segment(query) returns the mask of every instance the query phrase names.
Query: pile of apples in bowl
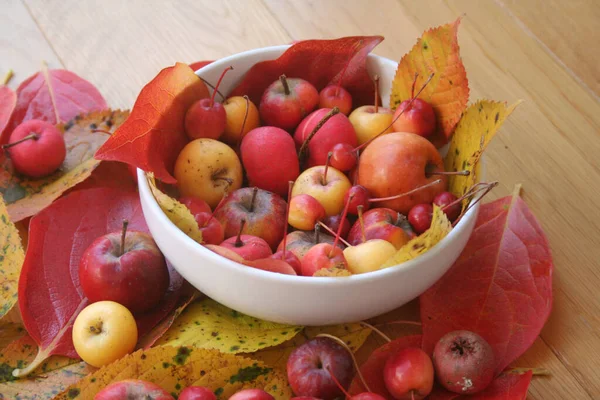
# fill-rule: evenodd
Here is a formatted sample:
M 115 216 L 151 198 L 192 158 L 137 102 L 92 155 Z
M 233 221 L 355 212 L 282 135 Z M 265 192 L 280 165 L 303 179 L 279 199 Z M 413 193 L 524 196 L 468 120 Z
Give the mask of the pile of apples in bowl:
M 218 103 L 216 93 L 193 104 L 185 114 L 185 129 L 190 141 L 178 155 L 174 169 L 177 199 L 189 208 L 203 234 L 199 244 L 170 220 L 157 200 L 146 173 L 138 169 L 138 183 L 144 215 L 153 238 L 165 256 L 188 282 L 216 301 L 251 316 L 277 322 L 304 325 L 323 325 L 363 320 L 390 311 L 415 298 L 440 279 L 461 253 L 474 227 L 479 205 L 475 204 L 461 217 L 461 200 L 447 191 L 447 174 L 462 171 L 445 171 L 441 153 L 429 139 L 438 122 L 431 106 L 415 95 L 392 111 L 386 105 L 398 63 L 370 54 L 365 65 L 376 86 L 374 104 L 353 108 L 351 95 L 340 85 L 331 85 L 319 91 L 309 82 L 290 76 L 281 76 L 266 89 L 259 104 L 253 104 L 247 97 L 231 96 Z M 209 64 L 195 71 L 205 82 L 218 82 L 218 93 L 229 94 L 254 64 L 281 56 L 290 46 L 276 46 L 240 53 Z M 430 228 L 434 203 L 455 224 L 449 234 L 421 256 L 395 265 L 388 265 L 401 248 Z M 427 84 L 426 76 L 421 78 L 421 87 Z

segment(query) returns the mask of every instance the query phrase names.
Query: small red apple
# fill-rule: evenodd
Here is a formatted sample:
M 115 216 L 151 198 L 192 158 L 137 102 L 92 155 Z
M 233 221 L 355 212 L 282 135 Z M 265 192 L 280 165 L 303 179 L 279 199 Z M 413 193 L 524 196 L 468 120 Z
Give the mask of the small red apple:
M 245 219 L 246 223 L 242 233 L 257 236 L 263 239 L 274 249 L 278 246 L 283 237 L 286 224 L 286 214 L 287 204 L 281 197 L 273 193 L 256 188 L 247 187 L 239 189 L 229 194 L 222 204 L 214 213 L 216 219 L 223 225 L 226 239 L 237 235 L 240 229 L 241 221 Z
M 198 224 L 199 228 L 202 233 L 202 239 L 205 244 L 212 244 L 216 245 L 221 243 L 224 239 L 224 230 L 222 226 L 218 220 L 214 218 L 212 213 L 201 212 L 194 215 L 194 218 Z
M 10 136 L 8 144 L 3 145 L 2 148 L 7 150 L 9 154 L 15 170 L 24 175 L 34 178 L 40 178 L 49 175 L 58 169 L 64 161 L 66 156 L 66 147 L 63 135 L 58 128 L 48 122 L 37 120 L 29 120 L 18 125 L 13 131 Z
M 325 217 L 326 213 L 324 208 L 318 200 L 308 194 L 300 194 L 291 198 L 288 222 L 294 228 L 302 230 L 311 230 L 317 222 Z
M 190 386 L 181 391 L 178 400 L 217 400 L 216 396 L 211 389 L 205 387 L 199 386 Z
M 260 116 L 265 125 L 271 125 L 288 131 L 294 129 L 308 113 L 315 109 L 319 101 L 319 94 L 313 85 L 303 79 L 295 78 L 288 78 L 283 74 L 279 80 L 272 83 L 265 91 L 261 99 L 259 106 L 259 110 Z
M 453 194 L 449 192 L 442 192 L 435 197 L 432 203 L 443 209 L 444 212 L 450 221 L 453 222 L 458 218 L 461 212 L 461 203 L 456 201 L 459 199 Z
M 322 243 L 314 246 L 308 250 L 308 251 L 301 260 L 301 270 L 303 276 L 313 276 L 319 269 L 340 268 L 347 268 L 347 263 L 343 254 L 343 250 L 336 246 L 335 248 L 332 244 Z
M 267 258 L 263 258 L 246 262 L 246 266 L 247 265 L 254 268 L 277 273 L 288 275 L 298 275 L 293 267 L 288 263 L 280 259 L 275 259 L 271 256 Z
M 307 342 L 293 350 L 288 359 L 287 366 L 288 382 L 297 396 L 314 397 L 324 400 L 332 400 L 344 394 L 332 377 L 332 373 L 345 390 L 348 387 L 353 377 L 354 368 L 352 359 L 347 350 L 339 344 L 328 338 L 318 337 Z
M 85 250 L 79 264 L 79 278 L 83 292 L 91 302 L 107 300 L 116 302 L 126 307 L 132 312 L 144 312 L 156 306 L 163 297 L 169 285 L 169 273 L 165 259 L 150 235 L 142 232 L 128 231 L 126 220 L 122 232 L 113 232 L 98 238 Z
M 439 193 L 446 191 L 447 185 L 447 175 L 435 175 L 435 171 L 443 171 L 444 167 L 443 159 L 433 144 L 421 136 L 411 133 L 391 133 L 377 138 L 366 147 L 360 157 L 359 162 L 358 183 L 366 188 L 373 197 L 380 198 L 388 197 L 404 193 L 433 182 L 439 179 L 439 182 L 409 195 L 379 203 L 383 207 L 388 207 L 406 215 L 414 205 L 421 203 L 431 203 Z
M 287 240 L 287 250 L 293 253 L 300 261 L 308 251 L 311 248 L 317 244 L 322 243 L 334 244 L 335 238 L 325 233 L 308 231 L 294 231 L 289 234 Z M 278 247 L 278 251 L 282 250 L 283 246 L 283 242 L 281 242 Z M 338 246 L 342 249 L 343 245 L 339 242 Z
M 422 204 L 418 204 L 412 207 L 408 214 L 408 220 L 411 225 L 416 233 L 421 234 L 428 230 L 431 226 L 433 215 L 433 208 L 431 204 L 424 203 Z
M 274 397 L 265 391 L 260 389 L 245 389 L 234 394 L 233 396 L 229 397 L 229 400 L 275 400 Z
M 469 331 L 453 331 L 443 336 L 435 346 L 433 354 L 433 361 L 438 382 L 447 389 L 453 392 L 461 394 L 473 394 L 483 390 L 494 380 L 496 363 L 493 350 L 487 341 L 477 334 Z
M 179 197 L 178 201 L 187 207 L 193 216 L 194 215 L 202 212 L 207 213 L 211 213 L 212 211 L 209 205 L 203 199 L 196 197 L 189 196 Z
M 333 215 L 334 216 L 325 217 L 322 222 L 329 228 L 334 232 L 338 232 L 341 223 L 343 225 L 339 235 L 343 238 L 346 238 L 351 228 L 350 222 L 347 218 L 343 218 L 341 214 Z
M 247 261 L 251 261 L 269 257 L 272 253 L 271 249 L 267 242 L 259 237 L 251 235 L 241 235 L 246 221 L 242 219 L 237 236 L 229 238 L 220 244 L 220 246 L 230 249 L 238 254 Z
M 395 399 L 400 400 L 420 400 L 429 395 L 433 388 L 434 374 L 433 365 L 429 356 L 422 350 L 418 348 L 405 348 L 392 355 L 385 363 L 383 374 L 386 388 Z
M 357 145 L 357 141 L 356 134 L 352 125 L 345 115 L 338 113 L 329 118 L 320 128 L 308 144 L 308 157 L 305 164 L 309 167 L 321 165 L 325 165 L 329 153 L 337 144 L 344 143 L 354 147 Z M 323 108 L 315 111 L 302 120 L 295 132 L 294 139 L 299 150 L 314 129 L 331 110 Z
M 425 137 L 429 137 L 435 132 L 436 126 L 436 118 L 435 113 L 431 105 L 422 99 L 417 98 L 413 100 L 411 105 L 409 105 L 410 100 L 405 100 L 398 105 L 393 117 L 394 122 L 393 127 L 394 131 L 399 132 L 410 132 Z M 399 118 L 398 116 L 402 111 L 402 114 Z
M 301 264 L 300 260 L 294 253 L 290 251 L 286 251 L 284 256 L 283 250 L 279 250 L 270 257 L 276 260 L 280 260 L 284 261 L 292 267 L 296 273 L 296 274 L 301 275 Z
M 394 210 L 387 208 L 377 208 L 367 211 L 363 216 L 363 221 L 365 240 L 378 239 L 382 239 L 389 242 L 399 249 L 413 237 L 412 230 L 409 225 L 405 216 Z M 356 245 L 363 242 L 361 227 L 358 219 L 351 229 L 347 237 L 347 241 L 352 245 Z
M 133 379 L 129 379 L 110 384 L 100 391 L 94 396 L 94 400 L 169 400 L 174 400 L 174 398 L 165 390 L 154 383 L 142 380 Z
M 337 107 L 343 115 L 348 115 L 352 109 L 352 97 L 350 93 L 345 89 L 339 85 L 329 85 L 320 91 L 319 96 L 319 108 L 331 108 Z

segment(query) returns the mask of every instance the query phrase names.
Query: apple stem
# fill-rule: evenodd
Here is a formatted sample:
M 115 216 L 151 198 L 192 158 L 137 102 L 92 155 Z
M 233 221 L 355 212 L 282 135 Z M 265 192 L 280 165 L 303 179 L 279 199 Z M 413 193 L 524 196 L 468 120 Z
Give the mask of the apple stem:
M 341 390 L 343 394 L 345 399 L 349 399 L 352 397 L 351 396 L 344 388 L 335 376 L 329 365 L 326 369 L 330 375 L 332 379 L 336 385 Z
M 254 211 L 255 206 L 255 202 L 258 190 L 258 187 L 254 187 L 253 190 L 250 204 L 249 211 L 252 212 Z
M 379 103 L 379 76 L 377 75 L 375 75 L 373 79 L 374 83 L 374 97 L 375 95 L 374 104 L 374 113 L 376 114 L 378 113 Z
M 418 72 L 415 72 L 414 80 L 413 81 L 411 91 L 411 98 L 414 98 L 415 89 L 418 76 L 419 76 Z
M 316 134 L 321 127 L 332 117 L 340 112 L 338 107 L 334 107 L 333 109 L 326 114 L 323 118 L 314 128 L 306 139 L 304 140 L 298 153 L 298 157 L 301 163 L 303 163 L 308 147 L 309 143 Z
M 222 100 L 225 100 L 225 96 L 213 85 L 205 79 L 201 77 L 198 78 L 203 81 L 205 84 L 218 93 Z
M 414 390 L 411 390 L 411 400 L 415 400 L 414 394 Z
M 11 69 L 9 69 L 5 75 L 2 81 L 3 86 L 4 85 L 7 85 L 12 78 L 14 74 L 13 70 Z
M 210 100 L 210 105 L 211 109 L 214 103 L 214 99 L 218 89 L 224 77 L 227 72 L 234 69 L 232 66 L 229 66 L 223 71 L 213 91 L 213 93 Z
M 324 186 L 328 185 L 327 184 L 327 174 L 330 164 L 330 160 L 333 154 L 331 151 L 329 153 L 328 151 L 326 162 L 324 169 L 323 175 L 321 180 L 321 184 Z
M 208 226 L 208 223 L 213 219 L 216 212 L 221 208 L 225 201 L 228 196 L 228 191 L 225 191 L 224 195 L 223 196 L 211 214 L 211 215 L 207 221 L 206 220 L 205 226 Z
M 403 113 L 410 108 L 415 99 L 416 99 L 429 83 L 433 77 L 435 73 L 432 73 L 424 84 L 417 93 L 415 97 L 411 98 L 407 104 L 401 111 L 386 128 L 376 135 L 374 136 L 366 142 L 356 148 L 355 150 L 360 150 L 364 148 L 374 140 L 378 137 L 383 134 L 392 127 L 394 123 L 398 120 Z
M 29 140 L 38 140 L 40 137 L 40 135 L 36 133 L 30 133 L 30 134 L 26 136 L 21 139 L 11 143 L 2 145 L 2 149 L 7 149 L 12 147 Z
M 122 223 L 122 229 L 120 246 L 119 257 L 123 255 L 125 252 L 125 242 L 127 230 L 129 222 L 128 220 L 124 219 Z
M 335 341 L 346 349 L 350 355 L 352 359 L 356 369 L 358 375 L 361 382 L 367 391 L 367 392 L 371 392 L 371 390 L 366 382 L 366 381 L 360 370 L 360 368 L 352 350 L 349 347 L 344 341 L 337 337 L 326 333 L 321 333 L 315 337 L 325 337 Z
M 242 232 L 246 223 L 246 220 L 242 218 L 240 228 L 238 232 L 234 246 L 237 248 L 241 247 L 245 244 L 244 243 L 241 239 Z
M 421 186 L 404 193 L 388 197 L 379 198 L 375 198 L 369 199 L 369 202 L 380 202 L 394 200 L 398 199 L 405 196 L 410 195 L 416 192 L 421 190 L 438 184 L 443 180 L 439 179 L 436 179 L 438 180 L 433 181 Z
M 315 224 L 314 233 L 314 242 L 315 244 L 319 244 L 320 238 L 320 221 L 319 221 Z
M 498 181 L 493 182 L 488 184 L 483 184 L 479 183 L 473 186 L 474 187 L 481 185 L 486 185 L 481 188 L 474 190 L 470 195 L 474 196 L 480 192 L 484 192 L 478 196 L 476 200 L 471 202 L 461 213 L 457 219 L 452 223 L 454 227 L 462 217 L 486 195 L 498 185 Z
M 336 248 L 339 241 L 341 237 L 341 232 L 343 228 L 343 223 L 346 219 L 350 202 L 351 202 L 355 194 L 351 194 L 345 204 L 341 219 L 340 225 L 338 228 L 333 245 L 329 253 L 329 258 L 331 258 L 334 249 Z
M 287 78 L 285 74 L 282 74 L 279 78 L 282 85 L 284 89 L 285 96 L 290 95 L 291 92 L 287 81 Z
M 240 148 L 242 139 L 243 139 L 245 126 L 246 124 L 249 112 L 249 97 L 246 95 L 242 96 L 245 100 L 246 104 L 245 113 L 240 133 L 237 144 L 237 148 Z
M 359 224 L 361 232 L 361 237 L 362 243 L 366 242 L 366 237 L 364 223 L 363 217 L 363 213 L 364 205 L 363 206 L 362 204 L 357 207 Z
M 449 176 L 453 175 L 464 176 L 468 176 L 470 175 L 470 171 L 466 170 L 456 171 L 448 171 L 436 170 L 436 165 L 432 164 L 427 164 L 425 168 L 425 176 L 428 178 L 435 175 L 442 176 Z
M 294 181 L 289 181 L 288 184 L 288 198 L 286 213 L 285 228 L 284 233 L 283 240 L 282 259 L 285 261 L 287 241 L 287 236 L 289 224 L 289 216 L 291 201 L 293 185 L 294 185 Z
M 390 338 L 380 330 L 374 326 L 366 322 L 362 321 L 360 321 L 359 324 L 375 332 L 388 342 L 388 343 L 392 341 L 391 338 Z
M 337 233 L 328 226 L 321 221 L 318 221 L 317 224 L 324 228 L 326 230 L 331 234 L 335 236 L 336 234 Z M 342 238 L 340 236 L 340 239 L 339 239 L 342 243 L 348 247 L 351 247 L 351 244 Z

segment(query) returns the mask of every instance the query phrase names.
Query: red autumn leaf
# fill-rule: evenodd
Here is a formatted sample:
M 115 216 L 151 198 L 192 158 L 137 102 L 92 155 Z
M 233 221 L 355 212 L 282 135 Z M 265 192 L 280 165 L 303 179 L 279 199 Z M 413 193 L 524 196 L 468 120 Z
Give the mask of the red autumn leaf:
M 539 334 L 550 313 L 552 304 L 552 282 L 553 264 L 546 237 L 540 225 L 523 200 L 516 194 L 482 206 L 473 233 L 462 254 L 446 275 L 420 297 L 422 327 L 423 331 L 423 349 L 431 355 L 437 341 L 448 332 L 461 329 L 473 331 L 485 338 L 493 348 L 497 363 L 496 372 L 499 373 L 526 350 L 530 347 Z
M 412 335 L 398 338 L 374 350 L 365 363 L 361 365 L 360 370 L 363 375 L 368 386 L 371 391 L 389 399 L 393 398 L 386 388 L 383 378 L 383 371 L 385 364 L 389 358 L 399 350 L 410 347 L 420 347 L 422 339 L 421 335 Z M 367 391 L 357 375 L 353 381 L 349 389 L 349 393 L 353 395 L 359 394 Z
M 350 92 L 353 98 L 353 106 L 372 104 L 374 95 L 373 83 L 366 70 L 365 60 L 370 52 L 383 40 L 382 36 L 347 37 L 331 40 L 306 40 L 295 43 L 277 59 L 257 63 L 248 71 L 243 80 L 232 92 L 230 96 L 241 95 L 248 95 L 253 102 L 258 105 L 264 90 L 282 74 L 291 77 L 305 79 L 314 85 L 319 91 L 329 84 L 338 84 L 343 73 L 342 86 Z
M 210 60 L 212 61 L 199 61 L 189 64 L 189 66 L 194 72 L 203 67 L 210 64 L 215 61 Z
M 184 64 L 178 63 L 174 66 L 163 69 L 157 76 L 142 89 L 136 101 L 129 117 L 109 139 L 96 153 L 95 157 L 100 160 L 120 161 L 154 173 L 157 178 L 167 183 L 175 183 L 176 179 L 172 175 L 173 167 L 177 156 L 188 141 L 184 128 L 184 119 L 186 111 L 196 100 L 209 96 L 208 90 L 203 82 L 194 73 L 191 68 Z
M 5 131 L 17 102 L 17 97 L 15 92 L 7 86 L 3 85 L 0 85 L 0 144 L 4 144 L 8 141 L 9 131 L 7 128 Z
M 93 111 L 98 111 L 108 108 L 107 104 L 98 90 L 90 83 L 72 72 L 65 70 L 50 70 L 44 65 L 41 71 L 30 77 L 19 85 L 17 92 L 17 103 L 7 130 L 11 131 L 22 122 L 32 119 L 40 119 L 55 124 L 69 121 L 78 115 Z
M 532 377 L 532 371 L 522 374 L 503 374 L 498 377 L 483 391 L 473 395 L 462 395 L 450 392 L 439 386 L 434 387 L 433 392 L 426 398 L 429 400 L 526 400 L 529 385 Z
M 20 374 L 25 375 L 51 355 L 61 355 L 77 358 L 71 337 L 72 326 L 77 315 L 88 303 L 82 292 L 78 279 L 79 261 L 83 252 L 96 238 L 109 232 L 121 230 L 122 219 L 128 219 L 130 229 L 148 232 L 137 192 L 132 190 L 127 191 L 111 188 L 98 188 L 76 191 L 58 200 L 30 220 L 28 247 L 19 282 L 19 305 L 25 327 L 39 347 L 37 357 Z M 171 267 L 169 291 L 157 310 L 136 317 L 140 337 L 149 331 L 175 307 L 178 301 L 183 280 Z
M 135 168 L 120 162 L 110 161 L 106 161 L 101 163 L 92 173 L 89 178 L 73 187 L 68 193 L 71 191 L 103 187 L 126 189 L 135 189 L 137 186 L 137 178 Z

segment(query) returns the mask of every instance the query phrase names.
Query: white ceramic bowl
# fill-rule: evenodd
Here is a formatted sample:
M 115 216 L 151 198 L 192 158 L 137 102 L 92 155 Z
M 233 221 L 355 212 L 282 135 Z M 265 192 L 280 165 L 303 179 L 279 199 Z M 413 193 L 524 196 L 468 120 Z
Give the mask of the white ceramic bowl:
M 466 214 L 449 235 L 433 248 L 420 257 L 397 266 L 374 272 L 342 278 L 319 278 L 283 275 L 244 266 L 217 255 L 189 238 L 166 217 L 151 194 L 143 172 L 138 170 L 139 191 L 144 215 L 150 230 L 158 246 L 182 276 L 199 290 L 215 300 L 233 309 L 255 317 L 276 322 L 303 325 L 324 325 L 360 321 L 388 312 L 414 299 L 435 283 L 452 265 L 463 249 L 473 229 L 479 209 L 477 204 Z M 276 46 L 244 52 L 217 61 L 197 71 L 204 79 L 215 82 L 225 67 L 231 65 L 235 68 L 227 74 L 221 86 L 222 93 L 228 93 L 251 66 L 260 61 L 278 58 L 289 46 Z M 378 74 L 383 82 L 391 82 L 397 66 L 396 62 L 371 54 L 366 62 L 370 74 Z M 389 85 L 382 84 L 382 97 L 385 101 L 389 96 Z

